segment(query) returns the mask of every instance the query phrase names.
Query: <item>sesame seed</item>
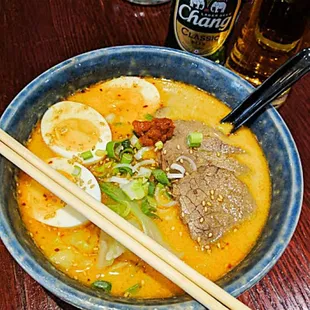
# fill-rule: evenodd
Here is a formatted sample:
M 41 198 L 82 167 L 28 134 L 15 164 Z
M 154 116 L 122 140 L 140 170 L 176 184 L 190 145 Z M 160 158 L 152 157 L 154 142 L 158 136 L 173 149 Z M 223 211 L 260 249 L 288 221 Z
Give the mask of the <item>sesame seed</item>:
M 163 151 L 164 156 L 165 154 L 166 156 L 167 151 L 165 148 Z
M 211 201 L 210 203 L 208 200 L 207 205 L 211 207 L 212 206 Z
M 223 196 L 219 194 L 219 196 L 218 194 L 219 199 L 223 199 Z
M 208 210 L 207 206 L 206 208 L 205 206 L 204 211 L 207 212 Z
M 204 246 L 202 246 L 201 249 L 201 251 L 204 251 Z
M 188 176 L 190 174 L 187 172 L 185 172 L 185 175 Z
M 168 166 L 165 170 L 168 172 L 169 172 L 170 168 Z
M 175 229 L 174 225 L 173 227 L 172 225 L 171 230 L 174 231 Z
M 214 190 L 213 189 L 210 191 L 211 195 L 214 195 Z
M 96 276 L 97 280 L 100 276 L 100 274 L 97 274 Z
M 179 233 L 179 234 L 182 238 L 183 233 L 181 230 Z
M 124 297 L 129 297 L 129 292 L 125 292 L 124 295 Z
M 90 187 L 90 189 L 93 189 L 95 186 L 95 184 L 92 184 Z
M 79 278 L 76 276 L 74 276 L 74 279 L 77 280 Z
M 202 216 L 199 221 L 201 222 L 199 223 L 203 223 L 204 219 Z
M 217 247 L 220 249 L 221 248 L 221 244 L 219 243 L 217 243 Z
M 141 284 L 142 286 L 146 283 L 145 282 L 144 280 L 141 280 Z
M 209 239 L 210 238 L 214 235 L 210 232 L 209 234 L 208 234 Z
M 237 232 L 238 230 L 236 227 L 233 231 L 233 232 Z
M 206 204 L 206 202 L 204 201 L 202 201 L 202 206 L 205 206 Z
M 217 157 L 220 157 L 221 155 L 220 151 L 219 153 L 218 151 L 216 154 Z
M 88 180 L 87 184 L 91 184 L 92 182 L 91 178 L 90 180 Z
M 33 233 L 30 232 L 29 234 L 32 238 L 33 237 Z
M 181 217 L 184 217 L 184 212 L 182 212 L 181 215 Z
M 180 162 L 181 163 L 182 163 L 183 165 L 184 161 L 181 157 Z
M 198 243 L 201 241 L 201 237 L 199 235 L 197 239 Z
M 177 145 L 177 149 L 180 150 L 180 145 Z
M 94 247 L 93 249 L 94 251 L 98 251 L 100 249 L 98 247 Z
M 193 150 L 191 148 L 189 151 L 190 154 L 193 154 Z
M 211 195 L 211 200 L 214 200 L 214 195 Z
M 211 248 L 209 247 L 211 246 L 207 245 L 206 244 L 205 249 L 209 250 Z

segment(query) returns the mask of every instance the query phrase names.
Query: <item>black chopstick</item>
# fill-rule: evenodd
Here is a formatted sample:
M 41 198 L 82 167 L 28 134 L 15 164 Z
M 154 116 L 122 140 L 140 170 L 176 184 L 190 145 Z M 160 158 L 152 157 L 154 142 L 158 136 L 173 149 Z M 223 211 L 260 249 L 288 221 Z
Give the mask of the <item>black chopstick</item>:
M 310 71 L 310 48 L 305 48 L 286 62 L 240 104 L 221 120 L 221 123 L 226 122 L 230 123 L 234 126 L 230 133 L 237 131 L 240 127 L 246 123 L 264 107 L 278 97 L 282 93 L 290 87 L 305 74 Z

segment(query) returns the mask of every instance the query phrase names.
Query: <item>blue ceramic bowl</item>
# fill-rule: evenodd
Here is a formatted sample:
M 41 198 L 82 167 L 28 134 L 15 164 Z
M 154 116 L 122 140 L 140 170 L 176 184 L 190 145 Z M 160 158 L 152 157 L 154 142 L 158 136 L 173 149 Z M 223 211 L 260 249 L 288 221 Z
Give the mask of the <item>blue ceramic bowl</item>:
M 23 89 L 4 112 L 0 122 L 1 128 L 20 141 L 25 142 L 33 127 L 49 106 L 67 96 L 76 90 L 100 81 L 124 75 L 164 77 L 194 85 L 213 94 L 232 108 L 254 90 L 252 86 L 223 67 L 197 56 L 179 51 L 165 48 L 146 46 L 123 46 L 92 51 L 67 60 L 45 72 Z M 282 254 L 290 240 L 297 224 L 301 208 L 303 189 L 302 171 L 299 156 L 293 139 L 283 120 L 274 108 L 269 108 L 250 127 L 256 135 L 264 151 L 268 161 L 272 179 L 272 203 L 268 221 L 258 242 L 249 255 L 233 270 L 217 283 L 231 294 L 237 296 L 256 283 L 270 270 Z M 16 261 L 36 280 L 44 287 L 65 301 L 80 308 L 93 309 L 202 309 L 201 305 L 186 296 L 176 298 L 145 300 L 127 300 L 98 293 L 69 278 L 54 268 L 44 257 L 27 234 L 19 213 L 15 195 L 15 176 L 17 169 L 4 158 L 0 158 L 1 205 L 0 224 L 0 232 L 2 240 Z

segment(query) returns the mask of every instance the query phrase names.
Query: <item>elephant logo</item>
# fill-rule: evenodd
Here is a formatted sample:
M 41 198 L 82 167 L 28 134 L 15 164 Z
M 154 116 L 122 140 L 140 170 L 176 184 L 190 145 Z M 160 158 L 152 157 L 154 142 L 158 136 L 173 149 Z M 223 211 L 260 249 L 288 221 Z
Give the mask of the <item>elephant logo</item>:
M 203 10 L 205 7 L 205 1 L 203 0 L 190 0 L 190 6 L 192 7 L 196 7 L 196 9 L 201 10 Z
M 220 2 L 217 1 L 213 2 L 210 8 L 210 11 L 213 13 L 224 13 L 226 8 L 226 3 L 224 2 Z

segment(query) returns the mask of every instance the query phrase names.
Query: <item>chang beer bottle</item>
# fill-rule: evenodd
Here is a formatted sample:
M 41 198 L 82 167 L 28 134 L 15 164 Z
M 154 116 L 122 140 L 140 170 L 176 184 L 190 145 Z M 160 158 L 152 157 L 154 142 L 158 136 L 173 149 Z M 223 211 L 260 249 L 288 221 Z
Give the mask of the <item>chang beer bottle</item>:
M 169 46 L 181 49 L 201 56 L 206 57 L 219 63 L 223 63 L 225 59 L 224 48 L 224 44 L 232 29 L 240 7 L 241 0 L 174 0 L 172 3 L 172 8 L 169 31 L 166 43 Z

